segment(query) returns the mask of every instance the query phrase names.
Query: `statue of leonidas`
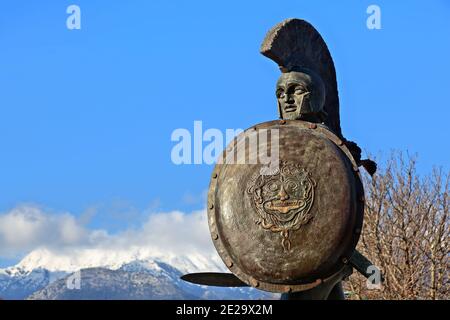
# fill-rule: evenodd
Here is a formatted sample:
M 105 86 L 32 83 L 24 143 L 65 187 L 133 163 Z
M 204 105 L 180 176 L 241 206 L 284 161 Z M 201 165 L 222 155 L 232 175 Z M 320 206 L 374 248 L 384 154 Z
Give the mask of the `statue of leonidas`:
M 209 226 L 212 239 L 219 255 L 232 273 L 201 273 L 185 275 L 183 279 L 194 283 L 221 286 L 250 286 L 266 291 L 282 293 L 284 299 L 337 299 L 344 298 L 341 281 L 350 275 L 354 267 L 367 276 L 367 267 L 372 264 L 355 250 L 361 232 L 364 212 L 364 193 L 359 167 L 363 165 L 372 176 L 377 168 L 372 160 L 361 160 L 361 150 L 356 143 L 346 140 L 342 135 L 339 116 L 339 101 L 334 64 L 325 42 L 317 31 L 308 22 L 298 19 L 288 19 L 277 25 L 269 31 L 261 47 L 261 53 L 278 64 L 281 74 L 276 84 L 276 92 L 279 120 L 266 122 L 250 127 L 229 144 L 212 172 L 207 205 Z

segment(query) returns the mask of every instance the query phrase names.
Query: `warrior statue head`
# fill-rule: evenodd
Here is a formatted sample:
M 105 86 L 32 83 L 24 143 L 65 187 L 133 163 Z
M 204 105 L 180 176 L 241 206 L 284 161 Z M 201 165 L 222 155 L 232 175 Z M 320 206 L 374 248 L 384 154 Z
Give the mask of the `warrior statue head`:
M 323 123 L 337 135 L 342 137 L 339 116 L 339 103 L 334 64 L 325 42 L 317 31 L 308 22 L 298 19 L 289 19 L 280 23 L 269 31 L 261 46 L 261 53 L 277 63 L 282 73 L 276 84 L 276 93 L 279 117 L 288 120 L 301 120 L 319 123 Z
M 314 71 L 306 69 L 298 68 L 297 70 L 283 73 L 278 80 L 276 86 L 276 94 L 278 105 L 278 111 L 280 119 L 295 120 L 302 120 L 312 122 L 318 122 L 322 123 L 326 120 L 327 114 L 324 110 L 325 98 L 325 86 L 321 78 Z

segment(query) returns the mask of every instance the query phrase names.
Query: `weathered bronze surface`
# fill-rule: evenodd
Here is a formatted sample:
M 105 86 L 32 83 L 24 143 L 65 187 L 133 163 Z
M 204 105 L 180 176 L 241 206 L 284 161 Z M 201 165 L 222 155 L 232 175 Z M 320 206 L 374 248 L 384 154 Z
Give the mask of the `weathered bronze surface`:
M 355 231 L 361 228 L 363 213 L 363 203 L 359 201 L 363 194 L 357 166 L 349 151 L 339 138 L 323 125 L 311 126 L 309 122 L 288 119 L 283 125 L 278 121 L 265 122 L 249 129 L 229 145 L 226 152 L 237 155 L 235 164 L 217 164 L 212 175 L 208 198 L 208 220 L 213 240 L 219 254 L 231 271 L 246 283 L 264 290 L 276 292 L 299 291 L 314 287 L 344 267 L 343 259 L 350 259 L 360 233 Z M 279 168 L 270 174 L 261 174 L 262 164 L 237 164 L 246 162 L 241 157 L 249 158 L 254 151 L 245 144 L 246 152 L 236 152 L 245 141 L 255 141 L 253 136 L 263 129 L 279 130 Z
M 344 138 L 341 131 L 339 115 L 339 101 L 334 64 L 326 44 L 318 32 L 306 20 L 288 19 L 271 28 L 261 45 L 261 53 L 277 63 L 282 73 L 276 84 L 276 96 L 280 120 L 263 123 L 249 128 L 227 147 L 223 157 L 224 161 L 217 164 L 212 174 L 208 196 L 208 219 L 212 240 L 225 264 L 236 277 L 229 274 L 192 275 L 184 279 L 195 283 L 216 285 L 220 284 L 238 286 L 245 284 L 264 290 L 283 293 L 282 299 L 340 299 L 344 297 L 341 283 L 342 279 L 350 275 L 353 267 L 368 277 L 366 270 L 370 262 L 355 250 L 362 227 L 364 207 L 364 194 L 358 167 L 362 166 L 373 176 L 377 167 L 373 161 L 361 158 L 361 150 L 357 144 Z M 265 165 L 246 161 L 257 157 L 263 152 L 258 148 L 249 148 L 247 142 L 254 141 L 261 130 L 277 131 L 279 156 L 276 166 L 271 165 L 268 170 Z M 272 141 L 267 140 L 267 149 L 271 149 Z

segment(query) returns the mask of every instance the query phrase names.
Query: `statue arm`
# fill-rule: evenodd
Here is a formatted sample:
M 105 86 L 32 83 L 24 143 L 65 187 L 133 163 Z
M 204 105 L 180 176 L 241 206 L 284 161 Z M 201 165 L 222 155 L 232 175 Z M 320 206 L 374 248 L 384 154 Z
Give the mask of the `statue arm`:
M 377 169 L 377 164 L 373 160 L 367 159 L 361 159 L 361 148 L 355 142 L 347 140 L 345 140 L 345 144 L 349 150 L 358 166 L 363 166 L 368 173 L 372 176 L 373 176 Z

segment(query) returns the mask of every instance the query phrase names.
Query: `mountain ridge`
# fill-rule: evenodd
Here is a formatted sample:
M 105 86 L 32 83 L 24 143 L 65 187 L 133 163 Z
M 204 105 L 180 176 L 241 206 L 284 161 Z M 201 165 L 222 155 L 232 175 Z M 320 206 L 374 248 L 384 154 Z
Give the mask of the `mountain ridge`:
M 99 251 L 90 251 L 74 258 L 66 253 L 56 253 L 46 249 L 39 249 L 30 253 L 16 265 L 8 268 L 0 269 L 0 297 L 4 299 L 55 299 L 59 300 L 72 299 L 273 299 L 274 295 L 251 288 L 225 288 L 200 286 L 181 281 L 180 276 L 187 272 L 197 272 L 208 271 L 225 272 L 226 268 L 221 262 L 198 254 L 189 254 L 182 256 L 158 254 L 151 256 L 151 252 L 120 252 L 108 257 L 109 251 L 99 256 L 93 256 Z M 79 279 L 79 287 L 73 285 L 72 281 L 77 275 Z

